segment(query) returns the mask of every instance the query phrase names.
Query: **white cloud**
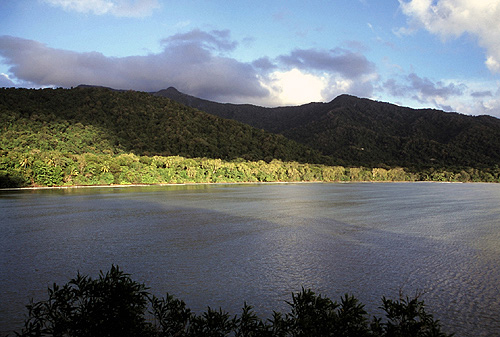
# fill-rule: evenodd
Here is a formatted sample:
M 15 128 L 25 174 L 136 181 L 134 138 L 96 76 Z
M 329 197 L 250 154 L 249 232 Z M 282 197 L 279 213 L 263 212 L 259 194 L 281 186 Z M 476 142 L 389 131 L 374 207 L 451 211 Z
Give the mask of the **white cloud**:
M 470 100 L 462 99 L 454 100 L 453 102 L 449 102 L 452 108 L 453 109 L 449 111 L 456 111 L 464 114 L 473 115 L 488 115 L 500 118 L 500 99 L 493 97 L 487 97 L 489 98 L 474 99 Z
M 373 82 L 379 79 L 377 74 L 368 74 L 364 76 L 353 78 L 349 78 L 339 74 L 323 72 L 324 73 L 313 72 L 296 68 L 288 70 L 276 70 L 266 76 L 261 76 L 261 85 L 269 91 L 270 95 L 259 101 L 257 104 L 268 106 L 291 105 L 299 105 L 314 102 L 327 102 L 342 94 L 346 93 L 363 97 L 371 97 L 373 90 Z
M 330 75 L 328 86 L 323 89 L 322 95 L 325 99 L 325 101 L 329 101 L 342 94 L 349 94 L 361 97 L 371 98 L 373 94 L 374 85 L 379 79 L 379 75 L 376 73 L 369 73 L 354 79 L 345 77 L 338 75 Z
M 500 73 L 500 58 L 496 58 L 492 56 L 488 56 L 486 61 L 485 62 L 485 63 L 489 69 L 493 72 L 495 72 Z
M 409 22 L 410 28 L 401 28 L 400 33 L 407 33 L 419 28 L 424 28 L 430 32 L 444 38 L 457 37 L 463 34 L 469 34 L 477 38 L 478 44 L 486 50 L 486 59 L 485 63 L 491 72 L 500 72 L 500 0 L 412 0 L 408 2 L 399 0 L 402 12 L 410 18 Z
M 411 73 L 400 78 L 393 78 L 389 79 L 382 84 L 384 90 L 386 90 L 392 97 L 405 98 L 425 107 L 433 107 L 447 111 L 458 111 L 455 103 L 464 98 L 469 96 L 465 94 L 468 89 L 467 85 L 459 81 L 435 81 L 425 77 L 421 77 L 414 73 Z
M 436 81 L 425 77 L 421 77 L 413 72 L 409 74 L 387 79 L 376 92 L 384 98 L 376 97 L 378 99 L 395 102 L 400 105 L 409 106 L 416 108 L 432 108 L 472 115 L 488 115 L 500 117 L 500 82 L 490 81 L 455 79 L 444 79 Z
M 279 66 L 279 70 L 269 67 L 274 70 L 265 85 L 273 94 L 275 101 L 280 101 L 289 104 L 302 104 L 314 101 L 329 101 L 341 94 L 350 94 L 365 97 L 371 97 L 373 92 L 373 85 L 379 78 L 375 65 L 359 52 L 354 52 L 348 49 L 340 48 L 335 48 L 330 50 L 314 49 L 295 49 L 288 54 L 284 54 L 275 59 Z
M 109 12 L 113 6 L 113 2 L 106 0 L 44 0 L 45 2 L 55 6 L 61 7 L 65 10 L 70 11 L 74 11 L 84 13 L 91 13 L 101 15 Z
M 268 89 L 271 94 L 269 98 L 264 102 L 264 105 L 272 106 L 281 105 L 298 105 L 311 102 L 325 101 L 321 94 L 328 84 L 328 79 L 324 76 L 318 76 L 306 73 L 295 68 L 288 71 L 275 71 L 265 78 L 261 79 L 262 86 Z
M 11 80 L 7 74 L 1 73 L 0 74 L 0 87 L 11 87 L 15 86 L 15 83 Z
M 472 81 L 466 84 L 470 88 L 467 92 L 469 97 L 463 97 L 465 99 L 450 103 L 455 105 L 457 111 L 468 114 L 475 115 L 491 115 L 500 118 L 500 82 L 487 83 L 481 82 L 472 82 Z
M 88 13 L 98 15 L 110 14 L 121 17 L 143 17 L 151 15 L 154 10 L 160 7 L 158 0 L 42 0 L 51 5 L 62 8 L 67 11 L 74 11 L 82 13 Z
M 466 86 L 462 83 L 457 83 L 453 82 L 445 83 L 442 81 L 435 82 L 428 78 L 423 78 L 414 73 L 412 73 L 404 78 L 404 84 L 400 84 L 394 79 L 390 79 L 384 83 L 384 87 L 394 96 L 398 96 L 402 97 L 410 95 L 420 102 L 424 103 L 442 100 L 447 100 L 452 96 L 461 96 L 466 88 Z

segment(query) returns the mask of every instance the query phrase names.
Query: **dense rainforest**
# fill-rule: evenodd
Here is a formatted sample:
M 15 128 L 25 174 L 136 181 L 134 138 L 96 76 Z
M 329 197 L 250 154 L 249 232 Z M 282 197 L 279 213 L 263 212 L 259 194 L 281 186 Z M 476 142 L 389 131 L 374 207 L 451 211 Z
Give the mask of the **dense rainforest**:
M 131 183 L 149 183 L 193 181 L 196 174 L 188 170 L 194 166 L 199 166 L 212 175 L 217 174 L 223 160 L 242 162 L 264 160 L 268 163 L 274 159 L 298 163 L 325 163 L 331 159 L 318 152 L 279 135 L 266 132 L 241 123 L 220 118 L 188 107 L 168 99 L 132 91 L 120 92 L 102 88 L 51 89 L 36 90 L 12 89 L 0 89 L 1 155 L 0 168 L 3 186 Z M 187 158 L 200 158 L 196 164 Z M 196 177 L 197 181 L 207 182 L 205 178 Z M 174 170 L 182 171 L 176 178 Z
M 399 165 L 406 163 L 390 158 L 388 150 L 376 150 L 384 153 L 375 159 L 364 161 L 354 153 L 365 152 L 345 143 L 350 137 L 339 141 L 345 148 L 332 154 L 318 146 L 322 141 L 321 133 L 309 136 L 312 140 L 301 142 L 287 138 L 292 131 L 298 134 L 305 129 L 287 127 L 287 132 L 275 133 L 189 107 L 171 99 L 142 92 L 116 90 L 94 87 L 79 87 L 71 89 L 26 89 L 0 88 L 0 187 L 95 185 L 217 182 L 325 181 L 409 181 L 422 180 L 445 181 L 500 181 L 500 171 L 497 158 L 499 148 L 491 135 L 498 131 L 495 119 L 488 117 L 483 118 L 491 124 L 489 128 L 477 126 L 476 141 L 469 144 L 476 155 L 455 165 L 445 165 L 437 159 L 432 166 Z M 322 123 L 312 112 L 289 119 L 290 125 L 302 125 L 313 128 L 306 120 L 316 120 L 318 125 Z M 382 129 L 365 137 L 385 137 Z M 412 159 L 414 163 L 426 160 L 423 154 Z M 353 154 L 352 160 L 346 155 L 339 155 L 342 151 Z M 425 147 L 417 147 L 429 157 L 433 152 L 425 152 Z M 328 106 L 323 103 L 311 103 L 310 106 Z M 484 151 L 491 151 L 486 160 Z M 367 144 L 366 149 L 378 147 Z M 295 109 L 307 110 L 304 105 Z
M 233 119 L 275 133 L 282 134 L 288 138 L 313 148 L 335 159 L 336 163 L 348 166 L 383 167 L 405 167 L 414 172 L 420 172 L 432 168 L 437 169 L 456 170 L 470 167 L 484 169 L 497 167 L 500 163 L 500 119 L 489 116 L 470 116 L 430 109 L 413 109 L 343 94 L 328 103 L 311 103 L 299 106 L 287 107 L 267 108 L 250 105 L 224 104 L 208 101 L 184 94 L 171 87 L 154 94 L 166 97 L 221 117 Z

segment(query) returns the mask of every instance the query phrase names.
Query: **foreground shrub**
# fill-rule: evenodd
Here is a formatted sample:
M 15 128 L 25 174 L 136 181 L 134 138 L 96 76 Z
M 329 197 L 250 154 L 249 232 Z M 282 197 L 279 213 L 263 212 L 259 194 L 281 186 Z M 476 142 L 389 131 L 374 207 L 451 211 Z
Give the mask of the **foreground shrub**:
M 113 266 L 110 271 L 105 274 L 101 272 L 99 278 L 95 280 L 89 277 L 78 274 L 76 278 L 71 280 L 66 285 L 59 287 L 56 283 L 48 291 L 48 300 L 35 303 L 31 303 L 27 306 L 28 316 L 25 322 L 25 327 L 19 335 L 25 336 L 140 336 L 151 327 L 144 317 L 149 301 L 149 295 L 145 286 L 134 281 L 117 267 Z
M 292 296 L 289 313 L 274 312 L 271 318 L 264 321 L 253 312 L 252 307 L 245 303 L 241 315 L 232 316 L 227 312 L 210 308 L 200 315 L 193 314 L 186 304 L 168 293 L 163 299 L 151 295 L 145 285 L 134 281 L 116 266 L 112 266 L 111 270 L 105 273 L 101 272 L 97 280 L 79 274 L 62 287 L 55 284 L 48 290 L 49 299 L 27 305 L 28 313 L 23 329 L 19 332 L 15 332 L 16 336 L 115 337 L 173 337 L 216 336 L 257 337 L 348 336 L 381 336 L 391 337 L 450 336 L 441 331 L 440 323 L 425 311 L 424 302 L 416 298 L 402 298 L 396 301 L 384 298 L 381 308 L 386 312 L 386 317 L 369 319 L 363 305 L 354 296 L 344 295 L 339 303 L 305 289 Z

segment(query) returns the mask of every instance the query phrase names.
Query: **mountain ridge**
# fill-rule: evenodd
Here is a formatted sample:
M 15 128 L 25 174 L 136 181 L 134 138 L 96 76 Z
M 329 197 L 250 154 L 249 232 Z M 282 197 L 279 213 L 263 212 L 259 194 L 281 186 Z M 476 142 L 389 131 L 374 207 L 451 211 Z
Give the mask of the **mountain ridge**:
M 51 186 L 65 184 L 99 184 L 193 182 L 276 181 L 411 181 L 415 180 L 452 181 L 500 181 L 500 126 L 496 119 L 487 117 L 468 117 L 431 110 L 423 110 L 416 114 L 410 109 L 344 95 L 328 103 L 312 103 L 295 107 L 263 108 L 249 105 L 242 106 L 201 101 L 218 113 L 244 117 L 251 122 L 256 121 L 266 128 L 282 131 L 274 133 L 238 121 L 220 117 L 186 105 L 169 98 L 156 96 L 150 93 L 90 86 L 68 89 L 40 89 L 0 88 L 0 186 Z M 166 91 L 182 97 L 182 93 L 172 88 Z M 191 103 L 200 101 L 190 97 Z
M 473 116 L 433 109 L 416 109 L 344 94 L 327 103 L 315 102 L 297 106 L 264 107 L 248 104 L 218 103 L 182 93 L 173 87 L 148 94 L 169 98 L 174 101 L 225 119 L 231 119 L 275 134 L 279 134 L 314 149 L 332 158 L 332 162 L 348 166 L 391 167 L 406 167 L 416 171 L 432 168 L 496 167 L 500 166 L 500 119 L 487 115 Z
M 181 93 L 176 89 L 171 87 L 153 94 L 173 99 L 178 102 L 223 118 L 233 119 L 270 132 L 281 134 L 288 138 L 311 147 L 348 165 L 389 166 L 411 167 L 417 169 L 433 167 L 463 167 L 472 166 L 489 167 L 500 165 L 500 119 L 487 115 L 473 116 L 433 109 L 415 109 L 385 102 L 381 102 L 345 94 L 339 96 L 327 103 L 310 103 L 298 106 L 269 108 L 245 104 L 217 103 Z

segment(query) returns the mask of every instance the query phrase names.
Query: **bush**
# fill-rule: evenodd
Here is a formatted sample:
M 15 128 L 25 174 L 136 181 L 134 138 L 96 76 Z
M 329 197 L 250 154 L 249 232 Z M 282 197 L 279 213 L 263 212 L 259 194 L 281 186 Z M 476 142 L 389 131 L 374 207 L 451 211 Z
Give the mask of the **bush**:
M 57 186 L 62 185 L 63 181 L 63 171 L 60 166 L 54 166 L 43 162 L 39 160 L 34 162 L 32 170 L 33 170 L 34 181 L 37 185 L 46 186 Z
M 60 288 L 56 283 L 48 291 L 48 300 L 35 303 L 31 303 L 27 306 L 28 316 L 25 322 L 25 326 L 19 336 L 79 336 L 83 337 L 94 336 L 143 336 L 143 333 L 149 329 L 149 325 L 146 321 L 145 314 L 149 301 L 148 294 L 144 285 L 134 281 L 126 274 L 117 267 L 113 266 L 110 271 L 105 274 L 101 272 L 99 278 L 95 280 L 89 277 L 78 274 L 76 278 L 69 281 L 69 283 Z
M 79 274 L 62 287 L 55 284 L 48 291 L 48 300 L 27 305 L 28 313 L 23 329 L 15 334 L 22 337 L 47 336 L 90 337 L 126 337 L 130 336 L 153 337 L 177 336 L 181 337 L 210 336 L 234 336 L 238 337 L 267 336 L 299 337 L 304 336 L 355 336 L 398 337 L 449 336 L 441 331 L 440 323 L 425 311 L 424 303 L 417 298 L 407 298 L 396 301 L 383 298 L 382 308 L 387 315 L 384 319 L 375 317 L 370 321 L 363 305 L 353 296 L 345 295 L 339 303 L 305 289 L 292 296 L 289 313 L 274 312 L 272 318 L 264 321 L 253 312 L 252 307 L 245 303 L 241 315 L 233 317 L 222 309 L 216 310 L 210 308 L 200 315 L 193 314 L 185 303 L 168 294 L 163 299 L 152 296 L 145 285 L 134 281 L 116 266 L 112 266 L 110 271 L 106 273 L 101 272 L 97 280 Z

